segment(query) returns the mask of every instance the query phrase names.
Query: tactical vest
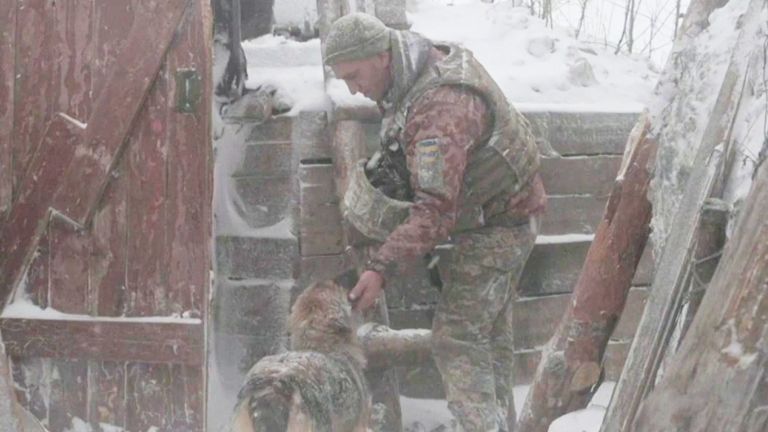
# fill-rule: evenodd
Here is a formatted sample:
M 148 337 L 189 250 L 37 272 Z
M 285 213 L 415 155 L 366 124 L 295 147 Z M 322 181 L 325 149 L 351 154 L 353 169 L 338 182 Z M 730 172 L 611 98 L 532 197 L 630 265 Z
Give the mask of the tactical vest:
M 491 132 L 487 139 L 471 151 L 464 176 L 458 220 L 454 232 L 463 231 L 483 226 L 485 220 L 495 215 L 483 214 L 490 201 L 505 202 L 529 184 L 539 168 L 538 150 L 527 120 L 509 104 L 500 88 L 468 50 L 453 44 L 435 45 L 440 50 L 448 53 L 446 57 L 426 67 L 402 99 L 392 109 L 388 110 L 382 122 L 381 143 L 383 151 L 400 146 L 404 150 L 406 143 L 404 137 L 405 124 L 411 105 L 426 92 L 437 87 L 447 85 L 468 88 L 480 95 L 487 104 L 492 115 Z M 359 194 L 363 191 L 373 193 L 364 183 L 364 176 L 354 175 L 345 200 L 349 220 L 364 234 L 380 240 L 407 217 L 407 204 L 400 201 L 396 207 L 391 200 L 361 198 Z M 392 219 L 403 217 L 397 221 Z

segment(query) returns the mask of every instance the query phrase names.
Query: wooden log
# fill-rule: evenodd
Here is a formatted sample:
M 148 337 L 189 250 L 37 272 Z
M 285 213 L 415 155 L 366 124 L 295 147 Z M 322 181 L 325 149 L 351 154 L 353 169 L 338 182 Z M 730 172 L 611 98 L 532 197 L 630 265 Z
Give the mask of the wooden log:
M 722 258 L 688 333 L 660 383 L 648 396 L 636 418 L 633 430 L 639 432 L 682 430 L 689 432 L 716 431 L 739 431 L 752 432 L 765 431 L 768 426 L 768 359 L 765 350 L 768 338 L 768 261 L 768 220 L 765 216 L 768 211 L 768 166 L 764 165 L 759 169 L 733 237 L 727 242 Z
M 424 363 L 431 357 L 431 331 L 426 329 L 394 330 L 382 324 L 369 322 L 358 330 L 358 336 L 363 347 L 367 361 L 367 369 L 377 369 L 408 365 L 412 366 Z
M 651 207 L 646 197 L 650 180 L 650 164 L 654 162 L 656 143 L 647 136 L 650 125 L 647 118 L 643 117 L 634 128 L 630 137 L 622 166 L 573 293 L 573 298 L 556 332 L 545 349 L 517 427 L 520 432 L 546 432 L 551 422 L 562 414 L 585 407 L 601 380 L 603 355 L 612 332 L 624 307 L 634 274 L 648 239 Z

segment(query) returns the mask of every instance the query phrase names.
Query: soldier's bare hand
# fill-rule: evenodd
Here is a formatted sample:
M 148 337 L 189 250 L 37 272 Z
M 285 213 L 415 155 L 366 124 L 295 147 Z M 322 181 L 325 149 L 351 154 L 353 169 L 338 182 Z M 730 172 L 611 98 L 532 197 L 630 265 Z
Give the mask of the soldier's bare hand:
M 369 270 L 363 272 L 354 288 L 349 292 L 349 300 L 354 304 L 353 309 L 360 311 L 364 311 L 370 308 L 380 296 L 383 290 L 384 280 L 382 276 L 377 272 Z

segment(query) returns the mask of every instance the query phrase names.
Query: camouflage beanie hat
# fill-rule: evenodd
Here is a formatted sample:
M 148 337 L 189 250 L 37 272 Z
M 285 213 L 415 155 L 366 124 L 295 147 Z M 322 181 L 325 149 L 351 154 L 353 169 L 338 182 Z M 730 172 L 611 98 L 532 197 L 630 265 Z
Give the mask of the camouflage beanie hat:
M 326 37 L 324 60 L 325 64 L 330 65 L 342 62 L 368 58 L 390 49 L 390 36 L 391 30 L 387 27 L 377 18 L 371 15 L 359 12 L 346 15 L 336 20 L 332 25 Z

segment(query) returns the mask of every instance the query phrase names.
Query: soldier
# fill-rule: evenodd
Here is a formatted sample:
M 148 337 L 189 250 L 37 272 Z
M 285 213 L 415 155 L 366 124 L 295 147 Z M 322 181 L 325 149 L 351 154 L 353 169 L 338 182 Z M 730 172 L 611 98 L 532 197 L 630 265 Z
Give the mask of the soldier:
M 381 149 L 407 177 L 413 202 L 406 218 L 389 233 L 366 266 L 349 297 L 363 311 L 371 306 L 402 264 L 433 252 L 440 258 L 437 265 L 443 285 L 433 324 L 433 353 L 444 383 L 449 408 L 466 432 L 507 431 L 514 427 L 515 413 L 512 397 L 513 342 L 512 337 L 512 311 L 515 287 L 536 239 L 535 216 L 544 208 L 547 199 L 538 172 L 538 152 L 527 121 L 510 106 L 499 87 L 468 50 L 455 44 L 437 44 L 413 32 L 391 30 L 373 16 L 355 12 L 334 22 L 326 38 L 324 61 L 354 94 L 360 93 L 376 102 L 382 112 Z M 369 205 L 345 210 L 365 212 Z M 357 221 L 366 215 L 353 215 Z

